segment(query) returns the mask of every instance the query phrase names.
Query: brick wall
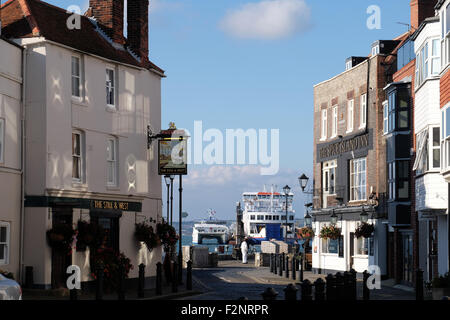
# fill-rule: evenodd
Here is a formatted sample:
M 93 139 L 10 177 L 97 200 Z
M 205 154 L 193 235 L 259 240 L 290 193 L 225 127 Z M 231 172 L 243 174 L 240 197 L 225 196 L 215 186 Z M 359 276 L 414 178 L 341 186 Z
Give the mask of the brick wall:
M 450 103 L 450 69 L 448 69 L 442 76 L 440 80 L 440 105 L 442 109 L 449 101 Z
M 149 0 L 127 0 L 127 29 L 128 43 L 133 51 L 141 57 L 148 58 L 149 49 L 148 48 L 148 14 Z
M 121 44 L 125 44 L 125 39 L 123 35 L 124 17 L 124 0 L 90 0 L 90 13 L 96 18 L 98 23 L 102 26 L 102 28 L 105 32 L 113 41 Z

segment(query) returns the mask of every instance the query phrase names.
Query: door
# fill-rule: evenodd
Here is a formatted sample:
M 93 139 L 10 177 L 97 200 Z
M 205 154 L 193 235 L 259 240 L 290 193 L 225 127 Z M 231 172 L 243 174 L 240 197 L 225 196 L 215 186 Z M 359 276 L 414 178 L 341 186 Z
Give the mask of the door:
M 354 258 L 354 242 L 355 236 L 353 232 L 350 233 L 349 242 L 350 240 L 349 247 L 349 261 L 350 269 L 353 268 L 354 261 L 353 256 Z
M 67 275 L 66 271 L 68 267 L 72 264 L 72 257 L 71 252 L 68 252 L 55 249 L 52 249 L 52 261 L 51 278 L 52 288 L 61 288 L 66 286 L 66 281 Z M 56 207 L 52 209 L 52 224 L 68 224 L 72 225 L 73 221 L 72 207 Z
M 103 242 L 104 247 L 111 249 L 118 254 L 119 250 L 119 217 L 115 216 L 112 217 L 107 215 L 99 215 L 97 216 L 91 216 L 91 221 L 99 224 L 103 229 L 105 234 L 104 237 L 104 244 Z
M 407 284 L 411 284 L 413 280 L 413 238 L 411 234 L 403 234 L 402 238 L 403 256 L 403 282 Z

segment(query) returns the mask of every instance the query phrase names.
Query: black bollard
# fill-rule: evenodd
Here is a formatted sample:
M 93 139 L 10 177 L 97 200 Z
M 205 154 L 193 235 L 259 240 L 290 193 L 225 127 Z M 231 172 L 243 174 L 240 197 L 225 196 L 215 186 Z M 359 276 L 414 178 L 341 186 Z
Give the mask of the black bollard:
M 332 274 L 328 274 L 326 278 L 326 299 L 330 301 L 336 300 L 336 283 L 335 278 Z
M 296 262 L 297 260 L 295 256 L 292 259 L 292 264 L 291 262 L 292 268 L 292 280 L 296 280 L 296 266 L 297 262 Z
M 71 289 L 70 292 L 70 300 L 78 300 L 77 293 L 77 289 Z
M 125 280 L 125 274 L 124 267 L 121 263 L 119 266 L 119 271 L 118 288 L 118 292 L 117 290 L 118 296 L 118 300 L 125 300 L 125 288 L 124 284 Z
M 416 294 L 416 300 L 424 300 L 424 296 L 423 277 L 423 270 L 419 268 L 416 272 Z
M 278 269 L 279 273 L 279 276 L 282 276 L 283 268 L 283 256 L 281 255 L 279 255 L 279 260 L 278 258 L 279 265 L 278 263 L 279 271 Z
M 337 300 L 341 300 L 345 299 L 344 284 L 344 279 L 343 275 L 339 272 L 335 274 L 336 294 L 336 298 Z
M 178 274 L 178 265 L 176 261 L 173 262 L 172 283 L 172 292 L 174 293 L 178 292 L 178 278 L 177 280 Z
M 25 288 L 31 289 L 34 285 L 33 274 L 33 266 L 26 266 L 25 269 Z
M 289 278 L 289 258 L 290 257 L 286 256 L 285 263 L 285 276 L 288 280 Z
M 314 283 L 315 291 L 315 300 L 318 301 L 324 301 L 325 299 L 325 283 L 322 278 L 318 278 Z
M 351 292 L 352 288 L 351 277 L 352 276 L 349 272 L 345 271 L 343 275 L 344 284 L 343 286 L 344 296 L 344 300 L 351 300 Z
M 349 272 L 351 275 L 351 297 L 350 295 L 351 300 L 357 300 L 357 273 L 352 267 Z
M 138 298 L 144 298 L 145 294 L 144 295 L 145 279 L 145 266 L 142 262 L 139 266 L 139 270 L 138 285 Z
M 301 300 L 304 301 L 312 301 L 312 286 L 311 282 L 307 279 L 301 283 Z
M 158 262 L 156 265 L 156 295 L 162 295 L 162 266 L 161 262 Z
M 273 259 L 273 272 L 276 276 L 277 272 L 277 256 L 278 255 L 274 254 Z
M 368 279 L 370 275 L 367 271 L 366 269 L 363 273 L 363 300 L 370 300 L 370 291 L 368 287 Z
M 299 281 L 302 282 L 303 280 L 303 254 L 300 259 L 299 272 Z
M 282 256 L 282 268 L 284 272 L 285 270 L 285 254 L 283 251 Z
M 297 293 L 298 289 L 294 284 L 290 284 L 283 290 L 285 293 L 285 300 L 297 300 Z
M 188 261 L 187 262 L 186 279 L 186 289 L 188 290 L 192 290 L 192 261 L 190 260 Z
M 96 280 L 96 300 L 103 300 L 103 285 L 104 271 L 103 266 L 99 266 L 96 271 L 96 275 L 97 279 Z
M 273 253 L 271 253 L 270 256 L 270 272 L 272 273 L 274 272 L 273 261 Z
M 272 287 L 268 288 L 261 294 L 263 298 L 263 300 L 276 300 L 276 298 L 278 294 Z

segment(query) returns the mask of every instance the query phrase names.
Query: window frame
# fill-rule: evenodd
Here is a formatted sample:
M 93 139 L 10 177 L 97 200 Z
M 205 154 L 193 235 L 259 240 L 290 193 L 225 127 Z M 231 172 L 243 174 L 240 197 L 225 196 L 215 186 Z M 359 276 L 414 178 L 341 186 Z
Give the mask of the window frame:
M 367 201 L 367 157 L 363 157 L 350 160 L 350 167 L 349 174 L 350 182 L 349 186 L 350 190 L 350 197 L 349 195 L 350 202 L 363 201 Z M 360 195 L 360 197 L 356 198 L 354 193 L 358 190 L 364 192 L 364 196 Z M 363 162 L 364 164 L 364 171 L 360 169 Z M 362 176 L 365 184 L 360 184 Z M 358 169 L 355 173 L 355 166 Z M 357 186 L 354 182 L 358 181 Z M 361 178 L 358 178 L 360 174 Z
M 329 160 L 331 161 L 324 162 L 322 166 L 322 188 L 324 195 L 330 196 L 332 195 L 336 195 L 336 181 L 337 165 L 337 161 L 335 160 Z M 331 174 L 335 175 L 333 179 L 331 179 Z M 333 181 L 333 185 L 331 185 L 332 180 Z M 328 177 L 328 179 L 325 178 Z
M 322 109 L 321 112 L 321 140 L 326 140 L 327 138 L 327 109 Z
M 330 255 L 339 256 L 339 239 L 321 238 L 320 237 L 321 247 L 321 253 L 324 254 Z M 336 241 L 337 243 L 336 248 L 336 252 L 330 252 L 330 245 L 331 241 Z
M 106 103 L 107 107 L 111 109 L 116 110 L 117 100 L 117 92 L 116 90 L 117 86 L 117 82 L 116 77 L 117 79 L 116 72 L 116 68 L 115 68 L 111 66 L 107 66 L 106 69 L 106 88 L 107 92 L 106 99 Z M 108 80 L 108 76 L 109 76 L 108 71 L 112 71 L 112 85 L 108 86 L 108 81 L 111 83 L 111 80 Z M 110 95 L 111 94 L 110 90 L 114 91 L 113 92 L 112 96 L 113 100 L 113 104 L 109 103 Z
M 117 138 L 112 136 L 107 139 L 107 155 L 106 159 L 107 163 L 107 186 L 112 187 L 117 187 L 118 183 L 118 140 Z M 110 147 L 109 143 L 112 142 L 113 144 L 114 151 L 112 154 L 113 158 L 110 158 L 110 154 L 108 152 L 108 148 Z M 109 165 L 112 164 L 113 166 L 113 181 L 110 181 L 109 170 Z
M 5 142 L 6 122 L 4 118 L 0 118 L 0 165 L 5 163 Z
M 338 129 L 338 106 L 336 105 L 332 107 L 332 127 L 331 138 L 337 137 Z
M 354 127 L 354 99 L 350 99 L 347 103 L 347 129 L 346 133 L 349 133 L 353 131 Z
M 383 103 L 383 134 L 385 134 L 389 133 L 389 105 L 388 100 L 385 100 Z
M 73 99 L 80 101 L 82 101 L 84 96 L 83 83 L 83 72 L 82 61 L 82 57 L 79 55 L 72 54 L 71 59 L 71 92 L 72 90 L 71 95 Z M 77 78 L 79 82 L 78 85 L 78 94 L 80 95 L 74 95 L 73 88 L 74 90 L 73 84 L 74 78 Z M 79 75 L 74 75 L 73 64 L 73 59 L 78 59 L 78 71 Z
M 355 237 L 354 240 L 355 256 L 364 257 L 370 256 L 369 255 L 369 238 L 361 237 L 359 238 Z M 362 252 L 367 252 L 365 253 L 360 253 Z M 363 250 L 365 251 L 361 251 L 361 249 Z M 362 243 L 362 247 L 361 245 Z
M 85 164 L 84 157 L 85 150 L 84 145 L 84 134 L 82 131 L 78 130 L 73 130 L 72 133 L 72 181 L 78 183 L 83 183 L 84 179 L 84 169 Z M 74 158 L 78 158 L 79 162 L 79 178 L 73 176 L 73 164 Z M 73 140 L 74 135 L 78 135 L 79 137 L 79 152 L 80 154 L 78 155 L 74 153 L 74 138 Z
M 359 129 L 363 129 L 366 128 L 367 124 L 367 93 L 365 93 L 360 96 L 360 124 Z
M 8 265 L 9 263 L 10 254 L 11 236 L 10 229 L 11 231 L 11 223 L 7 221 L 0 221 L 0 228 L 2 227 L 6 227 L 6 233 L 5 242 L 1 242 L 0 243 L 0 244 L 5 246 L 4 253 L 4 258 L 2 259 L 0 259 L 0 265 Z

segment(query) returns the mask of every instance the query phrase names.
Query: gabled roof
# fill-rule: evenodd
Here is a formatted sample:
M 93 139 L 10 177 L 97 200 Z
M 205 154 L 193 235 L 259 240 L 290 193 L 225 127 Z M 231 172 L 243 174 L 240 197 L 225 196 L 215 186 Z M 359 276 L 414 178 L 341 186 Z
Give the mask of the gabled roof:
M 80 51 L 99 56 L 107 59 L 126 64 L 153 70 L 162 75 L 164 71 L 147 59 L 140 59 L 135 55 L 131 53 L 128 49 L 114 43 L 101 31 L 94 19 L 85 16 L 81 16 L 81 28 L 71 30 L 67 28 L 67 20 L 73 13 L 67 13 L 66 10 L 60 8 L 39 0 L 10 0 L 0 6 L 0 15 L 2 22 L 2 35 L 8 38 L 18 38 L 43 37 L 46 39 Z

